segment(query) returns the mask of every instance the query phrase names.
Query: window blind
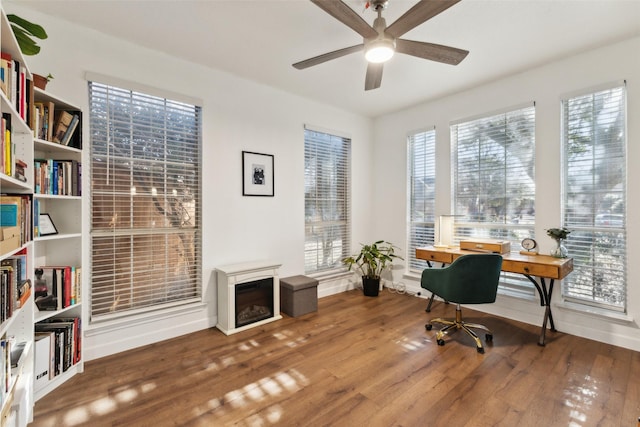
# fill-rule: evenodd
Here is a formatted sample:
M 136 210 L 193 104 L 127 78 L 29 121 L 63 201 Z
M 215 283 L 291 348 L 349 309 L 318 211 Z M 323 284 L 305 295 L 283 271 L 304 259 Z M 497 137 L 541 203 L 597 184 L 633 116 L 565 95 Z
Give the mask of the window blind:
M 579 303 L 619 311 L 626 311 L 626 270 L 627 264 L 626 241 L 626 95 L 624 86 L 620 86 L 562 100 L 563 130 L 564 187 L 563 206 L 564 226 L 572 230 L 565 244 L 574 261 L 574 270 L 563 282 L 563 295 L 565 299 Z
M 435 129 L 421 131 L 408 136 L 408 198 L 409 204 L 408 239 L 407 259 L 409 271 L 420 272 L 428 267 L 426 261 L 417 259 L 415 255 L 416 248 L 421 246 L 432 245 L 434 241 L 435 185 Z
M 350 254 L 350 163 L 351 139 L 310 129 L 305 129 L 305 164 L 304 168 L 305 190 L 305 245 L 304 254 L 306 274 L 323 273 L 344 269 L 342 259 Z
M 533 237 L 535 221 L 535 106 L 526 107 L 465 121 L 451 125 L 453 173 L 453 189 L 455 222 L 455 241 L 473 238 L 509 240 L 513 248 L 519 248 L 521 240 L 526 237 Z M 501 292 L 520 294 L 530 296 L 534 295 L 534 286 L 521 275 L 503 273 L 500 288 Z
M 201 107 L 118 87 L 89 81 L 91 153 L 91 321 L 105 320 L 199 300 L 201 296 L 201 194 L 200 187 L 201 165 Z

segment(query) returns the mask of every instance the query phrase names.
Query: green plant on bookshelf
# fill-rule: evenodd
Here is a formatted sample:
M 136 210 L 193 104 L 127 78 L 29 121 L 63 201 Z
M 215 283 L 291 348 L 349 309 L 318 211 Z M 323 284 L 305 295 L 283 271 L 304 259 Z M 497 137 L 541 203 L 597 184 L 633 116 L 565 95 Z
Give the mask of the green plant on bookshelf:
M 48 35 L 42 26 L 31 22 L 16 15 L 12 14 L 8 14 L 7 17 L 11 24 L 12 30 L 15 36 L 21 51 L 25 55 L 37 55 L 40 51 L 40 47 L 33 38 L 42 39 L 47 39 Z

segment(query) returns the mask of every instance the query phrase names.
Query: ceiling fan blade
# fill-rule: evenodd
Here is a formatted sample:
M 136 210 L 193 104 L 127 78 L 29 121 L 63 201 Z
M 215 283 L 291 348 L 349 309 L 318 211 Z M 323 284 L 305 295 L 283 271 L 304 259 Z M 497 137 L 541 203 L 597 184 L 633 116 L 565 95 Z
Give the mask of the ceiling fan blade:
M 396 40 L 396 52 L 410 55 L 430 60 L 452 65 L 457 65 L 468 55 L 469 51 L 460 49 L 437 44 L 400 39 Z
M 364 38 L 369 38 L 376 37 L 377 33 L 365 20 L 346 4 L 339 0 L 310 0 L 315 4 L 329 14 L 361 35 Z
M 362 51 L 364 48 L 364 44 L 357 45 L 345 48 L 327 53 L 296 63 L 292 64 L 296 69 L 303 69 L 323 63 L 327 61 L 341 57 L 355 52 Z
M 444 11 L 459 2 L 461 0 L 421 0 L 386 29 L 385 33 L 395 38 L 398 38 L 412 29 L 428 20 Z
M 365 81 L 365 91 L 379 88 L 381 84 L 383 69 L 383 63 L 369 63 L 367 69 Z

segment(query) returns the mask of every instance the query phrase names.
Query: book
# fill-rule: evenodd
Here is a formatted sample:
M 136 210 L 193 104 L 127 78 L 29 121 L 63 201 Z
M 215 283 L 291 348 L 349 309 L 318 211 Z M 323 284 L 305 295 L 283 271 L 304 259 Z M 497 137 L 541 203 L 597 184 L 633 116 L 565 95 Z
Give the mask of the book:
M 13 72 L 12 57 L 10 53 L 6 52 L 0 52 L 0 67 L 2 75 L 2 81 L 1 88 L 7 98 L 9 98 L 10 94 L 11 84 L 11 80 Z
M 61 144 L 64 145 L 69 145 L 69 141 L 70 142 L 74 132 L 78 125 L 79 121 L 79 115 L 75 114 L 74 114 L 68 127 L 66 132 L 61 140 Z
M 56 113 L 55 126 L 53 134 L 52 141 L 57 143 L 61 143 L 70 125 L 73 118 L 72 114 L 63 110 Z
M 53 376 L 54 359 L 53 357 L 55 349 L 53 346 L 54 344 L 54 333 L 49 331 L 44 331 L 40 332 L 35 332 L 34 378 L 35 376 L 34 387 L 35 391 L 38 391 L 45 387 Z
M 54 102 L 49 102 L 45 104 L 45 126 L 46 130 L 44 139 L 48 141 L 52 141 L 53 139 L 54 124 L 55 106 Z

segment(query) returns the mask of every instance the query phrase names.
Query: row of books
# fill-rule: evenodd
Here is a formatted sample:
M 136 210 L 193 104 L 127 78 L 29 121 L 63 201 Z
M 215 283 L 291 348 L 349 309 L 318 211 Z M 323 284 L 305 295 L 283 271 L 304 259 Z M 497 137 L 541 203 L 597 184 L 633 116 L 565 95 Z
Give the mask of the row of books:
M 34 137 L 40 139 L 71 146 L 77 148 L 82 149 L 82 141 L 81 132 L 75 132 L 81 120 L 82 116 L 80 111 L 67 111 L 56 107 L 55 102 L 35 102 L 35 92 L 33 81 L 27 77 L 25 67 L 18 61 L 12 58 L 11 54 L 1 51 L 0 58 L 0 89 L 5 95 L 18 114 L 33 131 Z
M 31 195 L 14 194 L 0 194 L 0 255 L 5 254 L 17 249 L 28 242 L 32 240 L 33 223 L 32 218 L 32 199 Z
M 31 105 L 33 98 L 33 82 L 27 78 L 27 71 L 23 64 L 16 60 L 7 52 L 0 52 L 0 90 L 2 90 L 22 119 L 26 122 L 28 121 L 28 106 Z
M 26 182 L 26 172 L 25 172 L 27 165 L 23 160 L 17 158 L 15 151 L 15 144 L 12 139 L 12 135 L 11 114 L 7 113 L 2 113 L 2 117 L 0 120 L 0 173 L 13 177 L 21 181 Z
M 23 307 L 31 294 L 31 282 L 27 277 L 27 255 L 24 248 L 21 252 L 6 258 L 0 261 L 0 323 L 12 317 L 16 309 Z
M 78 304 L 81 299 L 81 267 L 69 266 L 42 266 L 35 269 L 35 278 L 33 283 L 35 303 L 38 309 L 42 311 L 54 311 L 69 307 Z
M 80 361 L 82 356 L 81 321 L 80 317 L 67 317 L 59 318 L 55 317 L 35 324 L 35 361 L 34 365 L 35 373 L 35 392 L 39 391 L 48 384 L 50 380 L 61 374 Z
M 81 163 L 75 160 L 34 159 L 34 193 L 39 194 L 81 196 Z
M 35 102 L 34 124 L 33 129 L 35 138 L 49 141 L 65 145 L 69 145 L 80 120 L 80 113 L 63 110 L 56 111 L 54 102 L 49 102 L 45 103 Z

